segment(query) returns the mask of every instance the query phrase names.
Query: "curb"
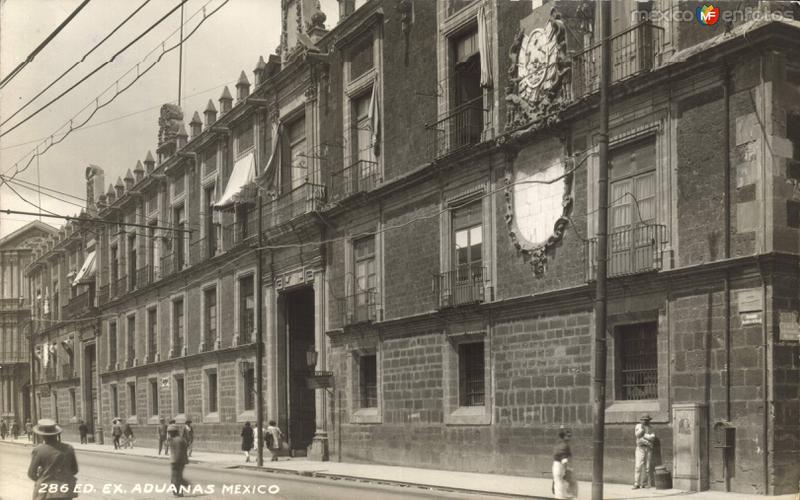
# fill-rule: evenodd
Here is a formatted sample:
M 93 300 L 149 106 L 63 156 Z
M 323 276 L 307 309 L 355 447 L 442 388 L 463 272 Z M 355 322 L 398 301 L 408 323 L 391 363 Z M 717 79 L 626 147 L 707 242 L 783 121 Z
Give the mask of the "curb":
M 310 471 L 302 471 L 289 469 L 266 467 L 261 467 L 249 465 L 239 465 L 230 468 L 236 468 L 260 471 L 269 473 L 288 474 L 314 478 L 357 482 L 403 488 L 414 488 L 434 491 L 478 495 L 489 495 L 508 498 L 534 500 L 551 500 L 553 496 L 544 496 L 526 495 L 485 490 L 479 490 L 438 485 L 383 479 L 369 478 L 324 472 Z
M 127 457 L 134 457 L 150 459 L 150 458 L 164 460 L 168 460 L 169 456 L 154 455 L 140 455 L 122 452 L 115 453 L 114 449 L 105 449 L 77 448 L 73 446 L 74 450 L 78 452 L 101 453 L 116 455 L 123 455 Z M 35 444 L 31 442 L 26 442 L 6 441 L 0 440 L 0 444 L 5 443 L 26 447 L 30 446 L 31 448 Z M 203 460 L 189 459 L 189 464 L 210 463 L 212 464 L 216 462 L 208 462 Z

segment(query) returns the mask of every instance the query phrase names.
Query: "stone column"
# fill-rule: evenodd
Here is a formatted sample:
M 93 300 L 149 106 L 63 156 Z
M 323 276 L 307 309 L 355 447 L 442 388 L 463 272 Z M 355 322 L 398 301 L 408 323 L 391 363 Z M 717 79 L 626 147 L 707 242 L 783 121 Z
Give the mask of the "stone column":
M 315 349 L 318 355 L 316 371 L 328 371 L 325 344 L 325 308 L 324 271 L 314 272 L 314 301 Z M 327 389 L 315 389 L 315 419 L 316 428 L 309 453 L 309 459 L 324 461 L 329 460 L 329 450 L 327 420 Z

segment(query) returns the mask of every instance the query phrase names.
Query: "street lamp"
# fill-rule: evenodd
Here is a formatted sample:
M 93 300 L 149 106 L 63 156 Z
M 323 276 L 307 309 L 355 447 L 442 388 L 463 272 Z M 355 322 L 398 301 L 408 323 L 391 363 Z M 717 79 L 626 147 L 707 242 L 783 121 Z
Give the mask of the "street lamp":
M 319 354 L 317 351 L 312 349 L 306 352 L 307 365 L 310 372 L 314 372 L 317 365 Z

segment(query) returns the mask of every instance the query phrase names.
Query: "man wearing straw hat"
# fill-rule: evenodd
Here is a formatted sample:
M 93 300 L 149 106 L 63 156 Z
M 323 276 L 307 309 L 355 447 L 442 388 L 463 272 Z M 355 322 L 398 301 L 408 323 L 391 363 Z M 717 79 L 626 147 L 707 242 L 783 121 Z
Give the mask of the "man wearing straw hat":
M 28 477 L 35 482 L 33 500 L 43 500 L 73 498 L 77 496 L 74 492 L 78 467 L 76 456 L 73 448 L 68 444 L 61 442 L 58 437 L 62 430 L 53 419 L 42 419 L 31 429 L 34 433 L 42 437 L 44 443 L 33 448 L 31 461 L 28 471 Z

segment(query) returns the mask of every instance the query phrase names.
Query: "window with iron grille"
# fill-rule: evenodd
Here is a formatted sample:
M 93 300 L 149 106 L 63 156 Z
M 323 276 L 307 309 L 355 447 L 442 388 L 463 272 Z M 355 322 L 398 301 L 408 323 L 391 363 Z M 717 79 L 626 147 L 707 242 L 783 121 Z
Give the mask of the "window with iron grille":
M 483 406 L 485 402 L 484 343 L 482 342 L 459 343 L 459 402 L 460 406 Z
M 361 408 L 376 408 L 378 404 L 377 371 L 377 356 L 374 354 L 370 355 L 363 355 L 359 357 L 360 367 L 360 380 Z
M 204 341 L 206 348 L 210 348 L 213 346 L 217 336 L 217 291 L 215 286 L 207 289 L 203 291 L 204 297 L 204 318 L 205 324 Z
M 136 382 L 128 382 L 127 384 L 129 407 L 128 416 L 137 416 L 136 386 Z
M 218 410 L 218 400 L 217 373 L 214 369 L 213 371 L 207 371 L 207 383 L 208 405 L 207 409 L 208 413 L 216 413 Z
M 114 322 L 109 323 L 109 335 L 108 339 L 109 345 L 109 364 L 112 368 L 117 362 L 117 324 Z
M 137 245 L 136 236 L 135 233 L 128 237 L 128 282 L 130 291 L 136 289 L 137 260 Z
M 157 342 L 157 308 L 154 307 L 147 310 L 147 336 L 148 356 L 153 360 L 158 349 Z
M 248 343 L 254 328 L 254 284 L 253 276 L 249 275 L 239 279 L 239 335 L 240 343 Z
M 242 372 L 243 403 L 243 408 L 245 411 L 254 409 L 255 405 L 254 401 L 255 391 L 255 371 L 252 363 L 243 363 Z
M 150 411 L 151 415 L 155 416 L 159 415 L 159 394 L 158 379 L 149 379 L 150 399 Z
M 287 155 L 290 185 L 289 189 L 295 189 L 303 185 L 306 181 L 309 173 L 308 166 L 306 134 L 305 127 L 306 123 L 304 115 L 287 125 L 288 132 L 287 137 L 288 154 Z
M 617 398 L 621 400 L 649 400 L 658 398 L 657 326 L 655 322 L 618 326 L 615 330 L 615 343 L 617 347 L 618 364 L 617 369 Z
M 176 413 L 181 414 L 185 412 L 185 402 L 184 383 L 184 379 L 183 375 L 179 375 L 174 377 L 175 383 L 175 387 L 177 403 L 176 408 Z

